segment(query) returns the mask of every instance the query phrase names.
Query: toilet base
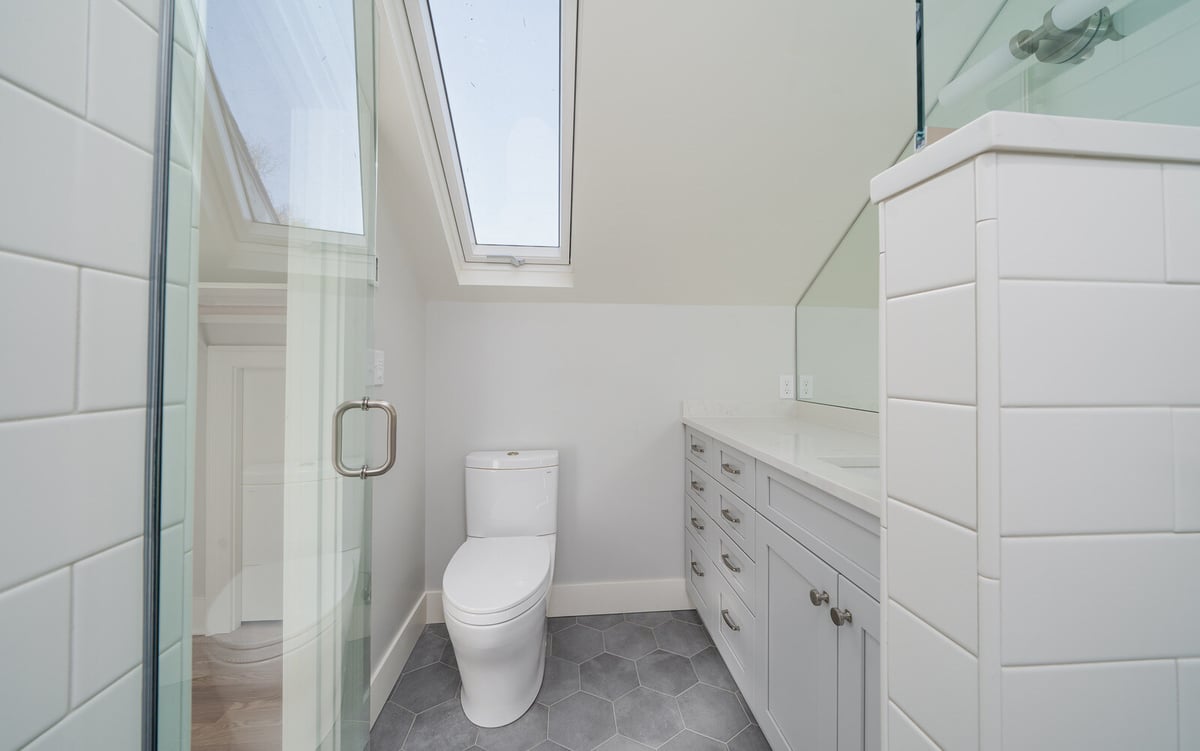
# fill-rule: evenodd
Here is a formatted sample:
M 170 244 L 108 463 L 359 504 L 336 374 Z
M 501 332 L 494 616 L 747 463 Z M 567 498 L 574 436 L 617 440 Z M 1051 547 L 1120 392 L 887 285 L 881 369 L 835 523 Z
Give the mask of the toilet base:
M 483 626 L 464 624 L 446 612 L 446 622 L 462 681 L 461 700 L 464 712 L 471 722 L 482 727 L 499 727 L 516 721 L 530 708 L 540 690 L 545 666 L 545 643 L 547 599 L 544 595 L 534 606 L 514 619 L 498 624 Z

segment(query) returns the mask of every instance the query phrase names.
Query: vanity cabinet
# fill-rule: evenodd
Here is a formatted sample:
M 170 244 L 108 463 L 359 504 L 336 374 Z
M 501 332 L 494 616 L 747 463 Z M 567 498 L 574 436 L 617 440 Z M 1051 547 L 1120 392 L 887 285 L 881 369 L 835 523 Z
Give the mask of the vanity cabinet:
M 880 691 L 879 526 L 877 517 L 689 426 L 685 434 L 684 484 L 685 568 L 688 593 L 774 751 L 858 751 L 878 749 L 881 744 Z M 703 446 L 704 466 L 696 461 L 696 446 Z

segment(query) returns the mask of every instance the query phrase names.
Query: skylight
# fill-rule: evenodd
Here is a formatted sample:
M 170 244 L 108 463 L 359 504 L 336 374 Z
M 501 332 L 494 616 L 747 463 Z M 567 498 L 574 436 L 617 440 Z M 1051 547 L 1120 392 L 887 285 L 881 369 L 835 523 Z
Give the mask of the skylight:
M 430 101 L 466 261 L 508 261 L 515 258 L 536 263 L 565 263 L 569 260 L 566 239 L 569 233 L 570 97 L 573 79 L 574 5 L 564 23 L 564 4 L 559 0 L 426 0 L 432 46 L 426 78 L 432 80 Z

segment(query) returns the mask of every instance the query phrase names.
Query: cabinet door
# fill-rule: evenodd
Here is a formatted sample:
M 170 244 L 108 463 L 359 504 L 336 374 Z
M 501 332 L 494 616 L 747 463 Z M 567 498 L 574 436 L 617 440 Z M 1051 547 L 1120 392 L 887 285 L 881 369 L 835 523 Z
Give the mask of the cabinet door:
M 758 589 L 758 655 L 753 710 L 774 751 L 835 751 L 837 744 L 837 684 L 838 634 L 828 611 L 837 601 L 837 574 L 831 567 L 773 525 L 764 521 L 758 531 L 757 585 Z M 809 593 L 815 589 L 818 605 L 813 602 Z
M 881 717 L 882 709 L 880 693 L 881 670 L 880 659 L 880 604 L 844 577 L 838 576 L 838 608 L 850 612 L 851 620 L 838 627 L 838 674 L 837 683 L 838 751 L 878 751 L 881 747 Z

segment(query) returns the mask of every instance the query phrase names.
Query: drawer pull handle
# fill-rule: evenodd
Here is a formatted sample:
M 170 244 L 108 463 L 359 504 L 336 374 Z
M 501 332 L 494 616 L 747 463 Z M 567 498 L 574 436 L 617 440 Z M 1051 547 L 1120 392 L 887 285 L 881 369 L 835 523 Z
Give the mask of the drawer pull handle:
M 736 573 L 740 573 L 742 569 L 738 566 L 734 565 L 731 561 L 731 559 L 728 553 L 723 553 L 721 556 L 721 560 L 727 568 Z
M 841 626 L 847 624 L 852 623 L 852 615 L 851 611 L 834 607 L 830 609 L 830 613 L 831 619 L 836 626 Z
M 705 525 L 699 522 L 698 518 L 694 516 L 690 518 L 691 525 L 698 530 L 705 530 Z
M 741 519 L 732 515 L 728 509 L 724 508 L 721 511 L 722 516 L 732 523 L 736 524 L 740 524 Z
M 700 577 L 706 576 L 703 570 L 695 561 L 691 561 L 690 565 L 692 570 L 694 574 Z
M 722 619 L 731 631 L 740 631 L 741 627 L 732 620 L 729 614 L 729 609 L 720 610 Z
M 705 453 L 705 449 L 703 445 L 694 443 L 690 447 L 691 451 L 697 454 L 701 454 Z
M 741 474 L 741 470 L 733 465 L 728 463 L 721 463 L 722 472 L 723 471 L 729 474 L 737 476 Z
M 700 483 L 698 481 L 692 480 L 690 484 L 692 489 L 698 492 L 704 492 L 704 486 Z
M 819 591 L 816 589 L 811 589 L 809 594 L 810 600 L 814 606 L 819 606 L 823 604 L 828 604 L 830 601 L 830 597 L 827 591 Z

